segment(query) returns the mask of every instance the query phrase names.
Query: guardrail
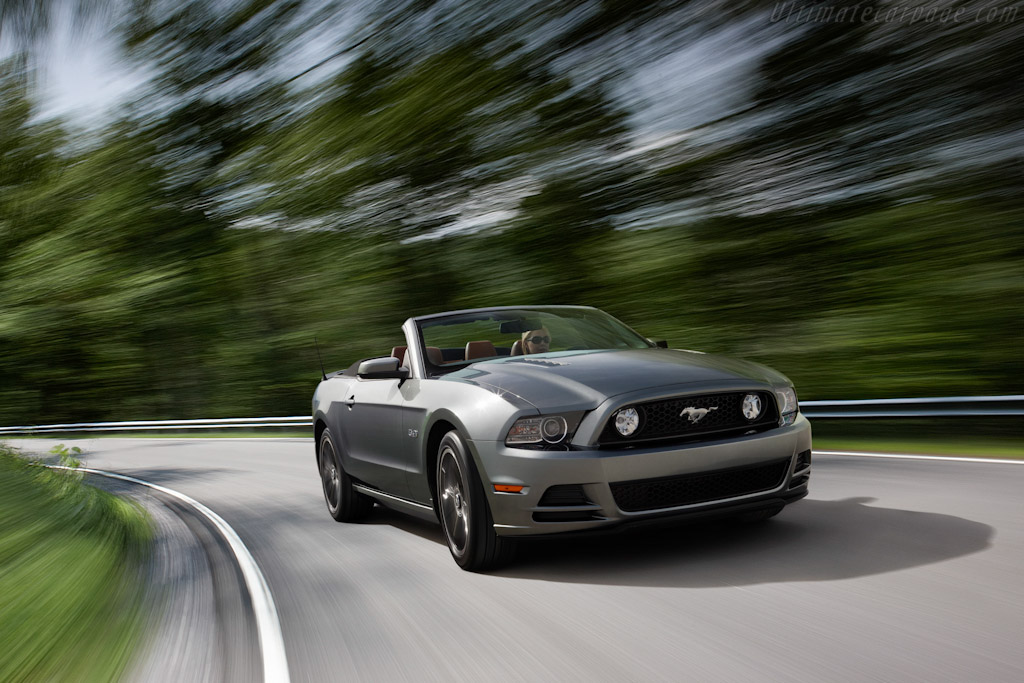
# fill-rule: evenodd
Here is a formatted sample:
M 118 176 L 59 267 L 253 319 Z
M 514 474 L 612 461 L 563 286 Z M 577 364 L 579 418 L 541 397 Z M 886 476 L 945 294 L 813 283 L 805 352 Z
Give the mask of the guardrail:
M 845 400 L 821 400 L 801 401 L 800 409 L 807 417 L 820 419 L 915 418 L 982 416 L 1024 416 L 1024 395 L 982 396 Z M 73 423 L 0 427 L 0 436 L 9 435 L 104 431 L 149 431 L 215 429 L 307 428 L 312 426 L 311 416 L 272 417 L 171 420 Z
M 972 396 L 848 400 L 816 400 L 800 402 L 800 409 L 809 418 L 829 419 L 876 418 L 924 418 L 978 416 L 1024 416 L 1024 395 L 1006 395 L 1002 396 Z
M 213 419 L 135 421 L 76 423 L 0 427 L 0 436 L 7 434 L 26 434 L 103 431 L 154 431 L 200 429 L 223 429 L 283 427 L 308 428 L 312 427 L 312 418 L 308 416 L 290 416 L 284 417 L 231 418 Z

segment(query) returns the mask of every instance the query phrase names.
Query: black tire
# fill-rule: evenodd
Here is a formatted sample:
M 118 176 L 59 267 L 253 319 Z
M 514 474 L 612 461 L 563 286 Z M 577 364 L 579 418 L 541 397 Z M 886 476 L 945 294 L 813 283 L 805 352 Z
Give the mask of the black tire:
M 337 522 L 354 522 L 366 518 L 374 504 L 372 499 L 354 490 L 351 477 L 343 470 L 341 459 L 330 431 L 326 428 L 321 435 L 319 453 L 319 466 L 325 499 L 329 513 Z
M 503 566 L 513 559 L 515 551 L 514 540 L 498 536 L 493 529 L 493 520 L 485 493 L 475 466 L 463 442 L 456 431 L 450 431 L 443 438 L 439 446 L 436 472 L 437 510 L 450 551 L 457 564 L 466 571 L 480 572 Z

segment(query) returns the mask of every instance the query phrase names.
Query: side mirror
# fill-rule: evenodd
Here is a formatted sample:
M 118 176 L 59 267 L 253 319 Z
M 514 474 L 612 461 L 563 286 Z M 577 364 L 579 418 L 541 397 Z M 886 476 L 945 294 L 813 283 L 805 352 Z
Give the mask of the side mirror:
M 399 359 L 392 357 L 386 357 L 362 361 L 359 365 L 356 373 L 359 378 L 366 379 L 399 379 L 404 380 L 409 378 L 409 369 L 399 366 Z
M 667 349 L 668 347 L 668 342 L 665 340 L 655 340 L 654 342 L 655 346 L 659 348 L 663 348 Z

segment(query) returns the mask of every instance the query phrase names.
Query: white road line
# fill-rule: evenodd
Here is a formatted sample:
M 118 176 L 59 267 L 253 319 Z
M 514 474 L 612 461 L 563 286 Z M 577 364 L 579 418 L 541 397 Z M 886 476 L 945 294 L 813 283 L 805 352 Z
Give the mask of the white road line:
M 813 454 L 832 455 L 901 459 L 934 460 L 1007 464 L 1024 464 L 1024 460 L 1011 458 L 1000 459 L 994 458 L 986 458 L 908 454 L 898 454 L 848 451 L 826 451 L 814 449 Z
M 200 512 L 216 526 L 230 546 L 241 569 L 251 600 L 255 615 L 263 662 L 264 683 L 286 683 L 290 680 L 279 618 L 270 589 L 253 556 L 233 528 L 222 518 L 204 505 L 184 494 L 156 484 L 128 476 L 84 467 L 72 468 L 63 466 L 49 465 L 51 469 L 70 469 L 138 484 L 148 487 L 180 500 Z

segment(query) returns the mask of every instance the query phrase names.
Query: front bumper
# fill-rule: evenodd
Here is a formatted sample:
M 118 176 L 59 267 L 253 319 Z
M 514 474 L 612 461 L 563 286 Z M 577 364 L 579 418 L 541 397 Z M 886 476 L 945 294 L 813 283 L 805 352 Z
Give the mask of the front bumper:
M 503 536 L 542 535 L 585 531 L 670 518 L 707 518 L 781 507 L 806 495 L 810 465 L 797 464 L 797 455 L 811 450 L 811 426 L 801 413 L 791 425 L 748 436 L 724 440 L 653 448 L 549 451 L 511 448 L 497 441 L 470 441 L 469 445 L 477 463 L 490 505 L 496 532 Z M 694 503 L 634 511 L 623 510 L 617 502 L 611 484 L 731 471 L 742 471 L 785 460 L 789 463 L 779 485 L 739 495 L 730 495 Z M 541 504 L 541 499 L 550 487 L 580 485 L 587 500 L 568 505 Z M 522 493 L 499 493 L 494 491 L 494 484 L 524 486 Z

